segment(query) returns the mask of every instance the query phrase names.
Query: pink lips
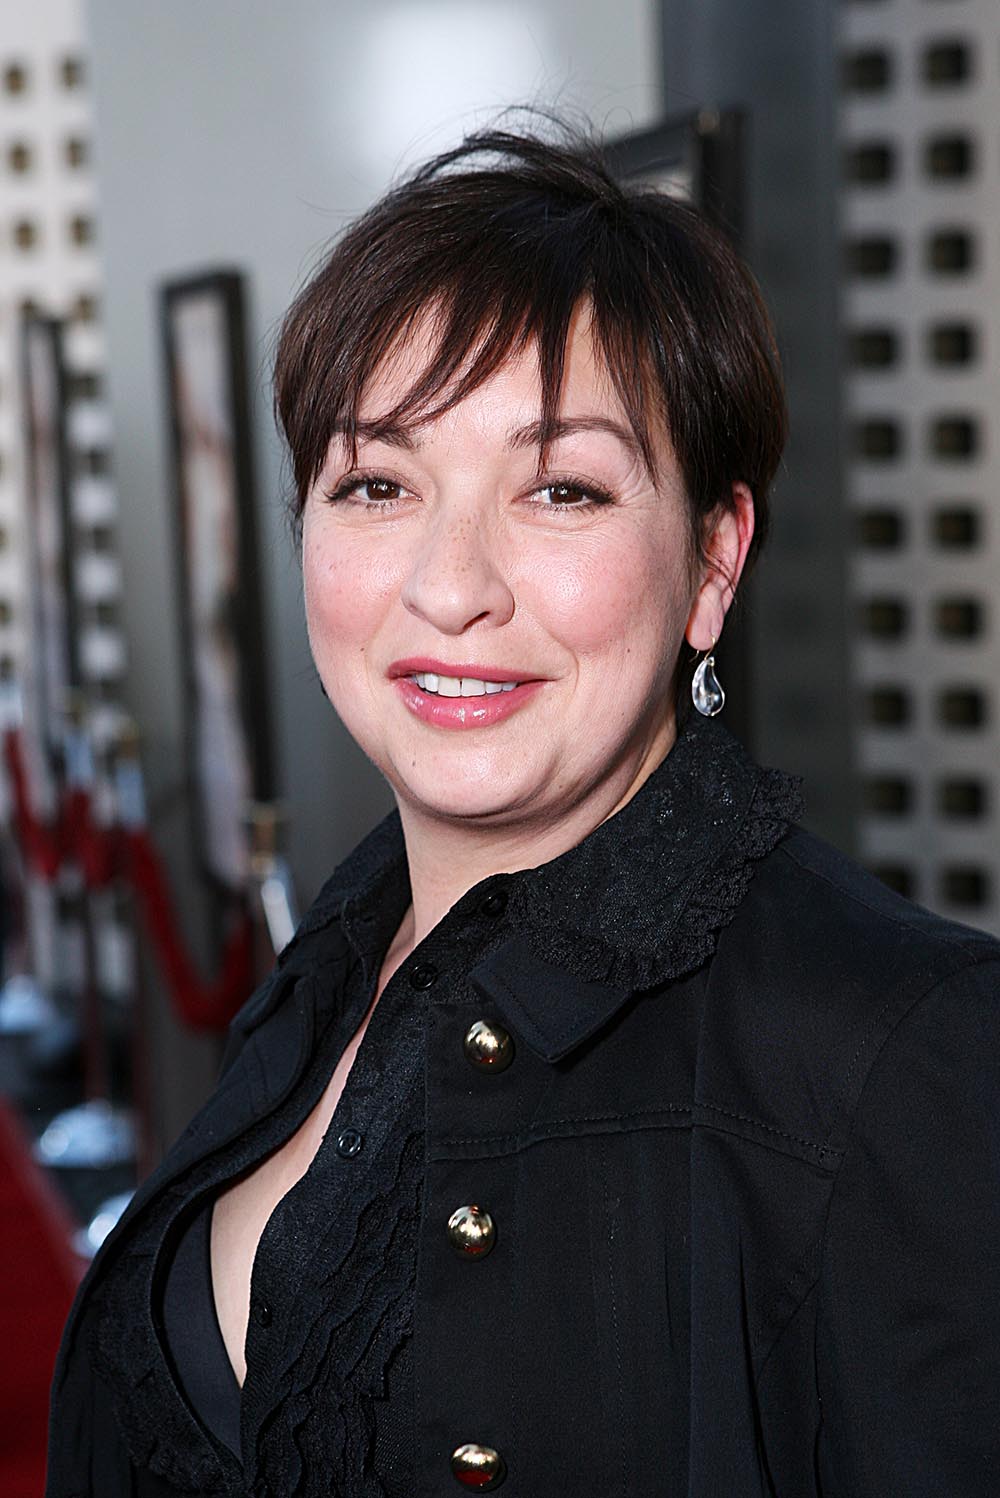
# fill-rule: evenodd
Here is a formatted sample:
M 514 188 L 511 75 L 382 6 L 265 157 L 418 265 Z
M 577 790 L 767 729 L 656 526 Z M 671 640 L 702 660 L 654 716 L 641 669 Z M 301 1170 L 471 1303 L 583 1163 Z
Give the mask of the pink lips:
M 418 718 L 433 726 L 452 729 L 469 729 L 490 726 L 508 717 L 529 702 L 544 684 L 542 679 L 526 679 L 516 671 L 476 663 L 448 664 L 426 656 L 396 661 L 390 666 L 388 674 L 407 708 Z M 415 674 L 427 672 L 452 677 L 464 677 L 488 681 L 519 682 L 513 690 L 486 696 L 448 698 L 425 692 L 410 678 Z
M 412 657 L 393 662 L 387 671 L 391 678 L 420 673 L 430 673 L 453 677 L 505 682 L 510 681 L 525 682 L 531 677 L 531 672 L 523 672 L 477 663 L 447 663 L 428 657 Z

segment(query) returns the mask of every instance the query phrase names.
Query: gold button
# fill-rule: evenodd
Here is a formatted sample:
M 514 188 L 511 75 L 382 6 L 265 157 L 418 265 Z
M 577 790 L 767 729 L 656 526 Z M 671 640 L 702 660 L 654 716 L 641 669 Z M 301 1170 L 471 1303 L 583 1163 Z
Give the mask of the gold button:
M 453 1452 L 450 1459 L 453 1477 L 462 1485 L 470 1489 L 487 1491 L 498 1487 L 506 1475 L 506 1470 L 501 1456 L 495 1449 L 475 1443 L 464 1443 Z
M 475 1204 L 462 1205 L 452 1213 L 448 1220 L 447 1228 L 449 1240 L 454 1248 L 465 1257 L 477 1258 L 487 1255 L 494 1245 L 496 1233 L 494 1222 L 490 1214 Z
M 510 1035 L 500 1024 L 477 1020 L 468 1030 L 464 1038 L 463 1047 L 466 1059 L 478 1069 L 500 1072 L 510 1066 L 514 1053 L 514 1044 Z

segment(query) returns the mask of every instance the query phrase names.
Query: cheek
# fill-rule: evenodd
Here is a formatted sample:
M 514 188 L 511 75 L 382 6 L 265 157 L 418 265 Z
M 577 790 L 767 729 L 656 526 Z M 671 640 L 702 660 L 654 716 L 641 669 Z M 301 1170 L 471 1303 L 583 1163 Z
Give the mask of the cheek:
M 370 637 L 385 609 L 387 601 L 399 587 L 391 560 L 353 548 L 345 537 L 329 538 L 307 533 L 303 537 L 303 585 L 308 633 L 314 654 L 329 661 L 340 650 L 362 647 Z
M 643 648 L 652 655 L 670 654 L 682 635 L 688 612 L 686 568 L 682 558 L 665 549 L 635 544 L 580 552 L 571 561 L 556 557 L 548 558 L 536 571 L 538 605 L 549 631 L 580 656 L 624 654 Z

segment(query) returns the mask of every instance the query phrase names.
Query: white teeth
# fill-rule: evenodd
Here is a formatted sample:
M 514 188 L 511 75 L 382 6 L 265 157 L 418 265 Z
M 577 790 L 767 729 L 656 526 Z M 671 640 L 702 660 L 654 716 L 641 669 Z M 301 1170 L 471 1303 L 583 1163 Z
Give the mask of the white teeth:
M 435 673 L 414 673 L 413 680 L 426 692 L 451 698 L 460 697 L 474 697 L 512 691 L 519 683 L 514 681 L 506 682 L 486 681 L 482 679 L 449 677 Z

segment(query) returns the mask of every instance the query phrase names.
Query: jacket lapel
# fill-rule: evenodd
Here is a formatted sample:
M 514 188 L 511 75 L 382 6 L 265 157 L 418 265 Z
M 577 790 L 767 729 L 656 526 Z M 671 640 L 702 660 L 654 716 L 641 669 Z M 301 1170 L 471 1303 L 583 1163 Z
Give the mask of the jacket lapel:
M 631 990 L 581 978 L 538 957 L 523 940 L 515 937 L 478 965 L 470 974 L 470 981 L 480 994 L 494 1003 L 528 1045 L 548 1063 L 559 1061 L 603 1027 L 631 996 Z

